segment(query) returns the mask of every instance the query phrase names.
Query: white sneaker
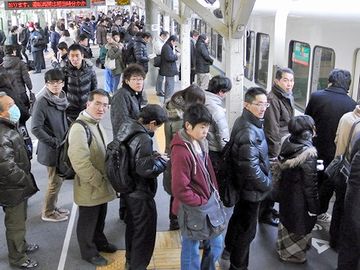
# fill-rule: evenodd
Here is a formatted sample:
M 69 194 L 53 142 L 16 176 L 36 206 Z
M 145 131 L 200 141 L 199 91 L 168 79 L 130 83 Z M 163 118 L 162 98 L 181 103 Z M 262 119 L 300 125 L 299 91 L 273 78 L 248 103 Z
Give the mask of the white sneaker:
M 331 222 L 332 215 L 331 217 L 331 215 L 327 213 L 322 213 L 324 214 L 321 214 L 317 216 L 317 220 L 321 222 L 325 222 L 327 223 Z
M 50 215 L 48 216 L 42 215 L 42 217 L 41 217 L 43 221 L 53 222 L 57 222 L 66 221 L 68 218 L 69 217 L 56 211 L 55 211 Z

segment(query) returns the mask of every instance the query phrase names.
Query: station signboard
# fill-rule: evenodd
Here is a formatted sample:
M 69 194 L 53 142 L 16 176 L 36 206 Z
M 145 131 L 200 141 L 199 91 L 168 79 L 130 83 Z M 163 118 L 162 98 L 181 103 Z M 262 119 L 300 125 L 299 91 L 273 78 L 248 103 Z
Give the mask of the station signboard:
M 132 4 L 131 3 L 131 1 L 129 0 L 116 0 L 117 5 L 123 6 L 128 5 Z
M 5 0 L 4 2 L 5 6 L 5 10 L 14 10 L 37 9 L 59 9 L 59 8 L 63 9 L 86 8 L 90 8 L 90 0 L 27 0 L 21 1 L 23 0 L 17 1 L 15 0 L 11 1 Z

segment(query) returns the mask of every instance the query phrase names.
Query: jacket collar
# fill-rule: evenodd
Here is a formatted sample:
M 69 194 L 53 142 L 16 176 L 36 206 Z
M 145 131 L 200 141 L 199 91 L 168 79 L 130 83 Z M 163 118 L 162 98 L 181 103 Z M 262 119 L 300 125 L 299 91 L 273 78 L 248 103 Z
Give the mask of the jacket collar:
M 12 129 L 16 129 L 16 124 L 13 123 L 9 120 L 5 118 L 1 117 L 0 118 L 0 124 L 3 124 L 8 127 Z
M 259 128 L 263 128 L 263 124 L 264 120 L 258 118 L 248 110 L 245 107 L 243 110 L 242 116 L 245 120 L 258 127 Z
M 324 90 L 327 91 L 339 94 L 346 95 L 347 95 L 347 93 L 348 91 L 342 88 L 337 87 L 333 86 L 330 86 Z

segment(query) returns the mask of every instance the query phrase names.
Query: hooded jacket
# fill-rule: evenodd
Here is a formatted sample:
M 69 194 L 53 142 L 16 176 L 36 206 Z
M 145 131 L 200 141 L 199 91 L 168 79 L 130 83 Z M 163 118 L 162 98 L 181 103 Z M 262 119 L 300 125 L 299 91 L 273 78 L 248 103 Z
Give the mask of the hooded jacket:
M 298 138 L 294 136 L 288 136 L 284 142 L 281 149 L 279 170 L 281 170 L 281 175 L 279 185 L 279 190 L 280 220 L 289 232 L 301 235 L 305 235 L 311 232 L 316 222 L 316 217 L 311 217 L 308 213 L 319 214 L 319 199 L 317 185 L 317 171 L 316 167 L 317 161 L 317 151 L 312 145 L 311 139 L 306 140 Z
M 210 65 L 214 64 L 213 63 L 213 59 L 210 56 L 208 48 L 206 44 L 205 45 L 206 36 L 204 35 L 200 35 L 196 43 L 196 62 L 195 60 L 196 67 L 195 69 L 196 73 L 209 73 L 210 71 Z
M 176 61 L 178 60 L 178 56 L 175 54 L 174 49 L 170 42 L 166 42 L 162 47 L 161 52 L 161 60 L 160 69 L 159 73 L 161 76 L 172 77 L 178 74 L 178 70 L 177 68 Z
M 134 54 L 136 61 L 137 64 L 141 65 L 144 69 L 145 73 L 149 72 L 148 71 L 148 63 L 150 59 L 149 59 L 145 40 L 141 37 L 135 37 L 134 46 Z
M 125 142 L 129 148 L 129 153 L 130 167 L 132 172 L 131 176 L 135 184 L 135 190 L 131 193 L 127 194 L 128 196 L 139 199 L 153 199 L 157 190 L 157 176 L 165 170 L 166 166 L 166 162 L 159 153 L 153 151 L 153 143 L 152 139 L 153 133 L 146 129 L 146 127 L 137 121 L 132 119 L 127 119 L 120 127 L 119 131 L 117 134 L 117 139 L 122 142 Z
M 30 171 L 31 167 L 27 152 L 25 148 L 24 141 L 22 137 L 17 130 L 15 125 L 8 120 L 0 117 L 0 193 L 0 206 L 15 206 L 27 199 L 37 192 L 38 188 Z
M 26 93 L 26 86 L 31 92 L 32 88 L 32 84 L 26 63 L 22 61 L 19 57 L 11 55 L 6 55 L 4 58 L 3 65 L 4 67 L 13 79 L 15 83 L 14 88 L 17 92 L 18 94 L 25 93 Z
M 180 203 L 192 206 L 198 206 L 206 204 L 211 195 L 212 191 L 209 182 L 210 180 L 218 190 L 218 187 L 216 178 L 213 167 L 208 154 L 208 147 L 206 139 L 200 142 L 199 143 L 203 153 L 204 157 L 202 158 L 197 154 L 189 137 L 182 128 L 175 136 L 171 144 L 172 186 L 171 186 L 174 199 L 172 210 L 173 214 L 177 214 Z
M 234 141 L 231 151 L 231 156 L 234 173 L 236 178 L 234 181 L 234 185 L 239 189 L 240 197 L 247 201 L 254 202 L 262 201 L 271 190 L 272 184 L 270 169 L 270 165 L 268 157 L 268 148 L 263 129 L 263 125 L 262 121 L 256 117 L 248 110 L 244 109 L 241 117 L 240 117 L 235 121 L 231 135 L 231 137 Z

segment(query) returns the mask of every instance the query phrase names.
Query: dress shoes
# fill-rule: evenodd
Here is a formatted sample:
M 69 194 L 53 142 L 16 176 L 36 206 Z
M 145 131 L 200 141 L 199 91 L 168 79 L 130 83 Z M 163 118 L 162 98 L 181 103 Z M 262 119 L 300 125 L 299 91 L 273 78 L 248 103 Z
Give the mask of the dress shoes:
M 109 243 L 106 245 L 98 248 L 98 251 L 106 253 L 114 253 L 119 249 L 116 246 L 110 243 Z
M 108 262 L 104 257 L 100 255 L 97 255 L 87 260 L 90 263 L 96 266 L 104 266 L 108 264 Z

